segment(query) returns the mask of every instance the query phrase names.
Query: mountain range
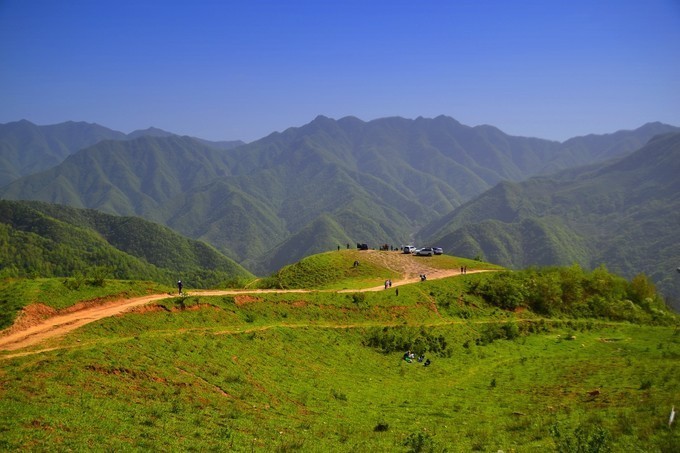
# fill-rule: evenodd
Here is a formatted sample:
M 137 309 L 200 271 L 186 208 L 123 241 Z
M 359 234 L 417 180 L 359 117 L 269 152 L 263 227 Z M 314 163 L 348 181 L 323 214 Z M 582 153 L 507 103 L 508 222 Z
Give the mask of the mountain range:
M 535 177 L 523 182 L 504 182 L 419 231 L 424 241 L 438 244 L 455 254 L 466 256 L 481 256 L 490 261 L 513 268 L 521 268 L 533 265 L 548 265 L 577 263 L 589 269 L 606 263 L 607 268 L 622 275 L 631 276 L 644 272 L 654 280 L 665 295 L 680 296 L 680 278 L 676 271 L 680 251 L 680 133 L 671 133 L 654 138 L 642 148 L 624 157 L 599 164 L 562 171 L 546 177 Z
M 249 144 L 234 142 L 226 146 L 152 129 L 119 136 L 100 126 L 82 123 L 38 127 L 24 121 L 2 125 L 0 132 L 2 173 L 8 182 L 0 191 L 1 198 L 35 200 L 93 209 L 120 216 L 138 216 L 167 226 L 184 235 L 207 242 L 257 275 L 268 274 L 309 254 L 359 242 L 400 245 L 417 239 L 446 246 L 448 252 L 472 256 L 478 255 L 511 266 L 583 263 L 586 267 L 608 262 L 616 255 L 603 250 L 630 243 L 634 230 L 621 237 L 614 230 L 601 237 L 600 229 L 610 226 L 593 220 L 606 211 L 606 206 L 635 211 L 656 202 L 656 174 L 652 172 L 644 185 L 648 198 L 622 197 L 629 188 L 615 189 L 604 176 L 615 163 L 601 163 L 648 150 L 646 143 L 656 136 L 680 131 L 677 127 L 652 122 L 635 130 L 573 138 L 562 143 L 542 139 L 510 136 L 491 126 L 468 127 L 449 117 L 407 119 L 395 117 L 365 122 L 351 116 L 337 120 L 320 116 L 308 124 L 272 134 Z M 583 191 L 564 189 L 574 198 L 560 212 L 554 199 L 547 201 L 549 187 L 570 182 L 584 188 L 590 180 L 601 181 Z M 627 257 L 625 271 L 645 268 L 639 260 L 653 261 L 653 257 Z M 15 129 L 37 129 L 41 138 L 21 142 Z M 51 158 L 41 172 L 36 163 L 42 153 Z M 63 132 L 53 134 L 52 130 L 72 129 L 68 146 Z M 555 204 L 548 216 L 536 207 Z M 583 239 L 597 233 L 599 243 Z M 662 215 L 659 222 L 666 225 L 673 220 Z M 487 230 L 486 239 L 476 237 Z M 556 199 L 569 199 L 563 192 Z
M 36 173 L 54 166 L 62 162 L 65 158 L 79 150 L 105 140 L 127 140 L 146 136 L 167 137 L 175 134 L 155 128 L 149 128 L 145 130 L 138 130 L 128 134 L 113 130 L 97 124 L 71 121 L 54 125 L 38 126 L 26 120 L 16 122 L 0 124 L 0 187 L 20 177 Z M 205 144 L 222 149 L 229 149 L 244 144 L 242 141 L 235 141 L 213 142 L 197 139 Z

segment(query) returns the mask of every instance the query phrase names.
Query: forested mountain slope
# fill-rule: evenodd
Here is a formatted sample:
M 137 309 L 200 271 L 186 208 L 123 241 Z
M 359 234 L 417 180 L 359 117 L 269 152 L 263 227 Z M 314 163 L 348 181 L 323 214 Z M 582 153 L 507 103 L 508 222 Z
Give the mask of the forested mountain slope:
M 135 131 L 127 135 L 123 133 L 95 124 L 71 121 L 53 125 L 39 126 L 25 120 L 0 125 L 0 187 L 5 185 L 21 177 L 36 173 L 50 168 L 62 162 L 68 156 L 80 150 L 105 140 L 129 140 L 146 136 L 167 137 L 175 134 L 155 128 Z M 205 140 L 200 140 L 203 144 L 224 150 L 245 144 L 241 141 L 231 141 L 213 142 Z
M 67 157 L 78 150 L 106 139 L 125 139 L 125 134 L 98 125 L 79 122 L 70 122 L 47 126 L 38 126 L 26 120 L 22 120 L 14 123 L 0 124 L 0 187 L 22 176 L 30 175 L 57 165 Z
M 55 276 L 90 275 L 95 271 L 114 278 L 148 280 L 171 284 L 179 278 L 196 287 L 205 287 L 252 278 L 252 274 L 205 243 L 185 238 L 167 228 L 138 218 L 113 216 L 92 210 L 84 210 L 38 202 L 20 202 L 0 200 L 0 276 L 13 276 L 39 275 L 45 277 Z
M 0 191 L 0 196 L 9 199 L 32 199 L 95 209 L 114 214 L 140 216 L 166 225 L 187 236 L 207 241 L 235 260 L 246 264 L 254 271 L 263 275 L 306 255 L 336 247 L 338 241 L 397 244 L 408 242 L 415 231 L 503 180 L 518 181 L 568 162 L 590 163 L 599 155 L 622 152 L 654 131 L 673 127 L 658 124 L 615 134 L 574 139 L 568 146 L 547 140 L 509 136 L 490 126 L 467 127 L 448 117 L 408 119 L 388 118 L 365 122 L 351 116 L 336 121 L 322 116 L 304 126 L 274 133 L 258 141 L 230 150 L 220 150 L 199 140 L 153 131 L 135 140 L 104 141 L 76 153 L 49 171 L 19 179 Z
M 464 256 L 482 256 L 487 260 L 511 267 L 520 268 L 532 265 L 566 265 L 577 262 L 590 269 L 604 263 L 610 270 L 630 277 L 643 271 L 652 278 L 662 292 L 676 300 L 680 300 L 680 278 L 675 271 L 679 264 L 680 246 L 680 133 L 659 136 L 639 150 L 623 158 L 600 165 L 562 172 L 550 177 L 534 178 L 522 183 L 504 182 L 424 229 L 423 240 L 445 247 L 448 252 Z

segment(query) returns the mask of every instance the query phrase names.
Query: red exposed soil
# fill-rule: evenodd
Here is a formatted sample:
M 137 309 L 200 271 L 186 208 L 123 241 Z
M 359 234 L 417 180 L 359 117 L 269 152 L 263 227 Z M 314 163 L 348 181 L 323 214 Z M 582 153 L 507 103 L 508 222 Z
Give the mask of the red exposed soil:
M 254 303 L 260 301 L 260 299 L 248 294 L 244 294 L 242 295 L 238 295 L 234 297 L 235 302 L 237 306 L 242 306 L 250 303 Z

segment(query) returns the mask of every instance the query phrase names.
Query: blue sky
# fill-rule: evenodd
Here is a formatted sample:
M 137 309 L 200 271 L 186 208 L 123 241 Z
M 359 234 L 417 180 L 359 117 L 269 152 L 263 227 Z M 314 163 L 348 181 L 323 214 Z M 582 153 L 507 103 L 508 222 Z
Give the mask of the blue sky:
M 124 132 L 155 126 L 172 132 L 216 140 L 255 140 L 276 131 L 305 124 L 320 114 L 336 119 L 351 115 L 366 121 L 386 116 L 419 117 L 451 116 L 466 125 L 491 124 L 510 134 L 563 140 L 573 136 L 635 128 L 649 121 L 659 121 L 680 126 L 680 0 L 462 1 L 392 0 L 180 1 L 0 0 L 0 124 L 25 118 L 41 126 L 70 120 L 93 122 Z

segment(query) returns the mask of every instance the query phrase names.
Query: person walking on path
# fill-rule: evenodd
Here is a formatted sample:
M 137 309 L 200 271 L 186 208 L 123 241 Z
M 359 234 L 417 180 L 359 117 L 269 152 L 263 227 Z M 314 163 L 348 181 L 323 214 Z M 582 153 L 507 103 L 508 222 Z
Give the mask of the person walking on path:
M 177 284 L 178 288 L 178 294 L 181 295 L 182 293 L 183 285 L 181 280 L 179 280 Z

